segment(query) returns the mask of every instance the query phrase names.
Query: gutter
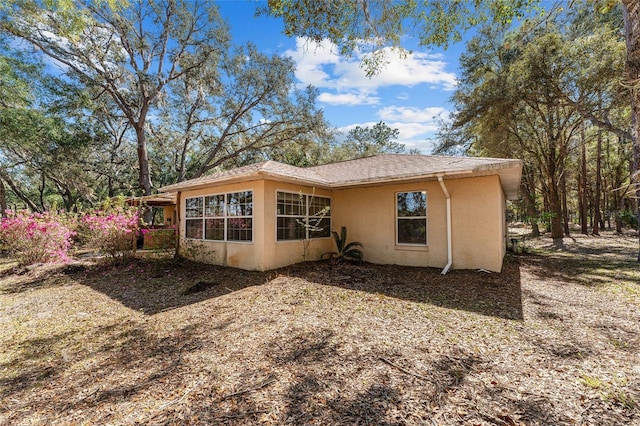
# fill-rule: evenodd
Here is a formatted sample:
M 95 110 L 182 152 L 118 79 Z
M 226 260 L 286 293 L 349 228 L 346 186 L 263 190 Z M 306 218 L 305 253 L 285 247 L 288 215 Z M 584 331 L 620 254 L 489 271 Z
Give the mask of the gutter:
M 437 175 L 442 191 L 446 198 L 446 217 L 447 239 L 447 263 L 444 268 L 441 272 L 441 275 L 446 275 L 452 265 L 452 239 L 451 216 L 451 200 L 450 195 L 447 189 L 443 179 L 443 174 Z

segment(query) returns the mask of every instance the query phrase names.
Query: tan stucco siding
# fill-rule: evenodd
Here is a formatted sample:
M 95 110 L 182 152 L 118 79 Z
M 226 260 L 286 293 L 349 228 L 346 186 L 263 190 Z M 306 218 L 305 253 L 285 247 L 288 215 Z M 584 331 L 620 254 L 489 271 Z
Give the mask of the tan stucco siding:
M 347 226 L 349 240 L 362 242 L 365 260 L 374 263 L 443 268 L 447 262 L 446 204 L 442 189 L 437 181 L 430 181 L 330 190 L 267 180 L 252 181 L 182 192 L 179 197 L 181 254 L 199 261 L 251 270 L 270 270 L 306 260 L 318 260 L 322 254 L 335 249 L 332 238 L 311 239 L 306 249 L 303 241 L 276 241 L 276 191 L 282 191 L 331 197 L 331 231 L 339 231 L 341 226 Z M 443 180 L 451 196 L 453 269 L 474 269 L 481 268 L 500 272 L 506 247 L 505 199 L 498 175 L 472 178 Z M 185 239 L 185 200 L 190 197 L 210 195 L 247 190 L 253 191 L 253 242 L 223 242 Z M 427 246 L 415 246 L 396 244 L 396 192 L 427 191 Z M 195 244 L 199 249 L 189 250 Z
M 501 258 L 505 259 L 504 258 L 507 249 L 508 229 L 507 222 L 506 201 L 506 197 L 503 190 L 500 191 L 501 196 L 500 199 L 500 207 L 502 210 L 502 251 Z
M 340 190 L 334 190 L 334 213 L 332 227 L 337 231 L 342 225 L 347 227 L 349 240 L 362 242 L 365 259 L 373 263 L 434 267 L 444 267 L 447 262 L 446 200 L 438 181 L 422 182 Z M 450 194 L 452 207 L 452 253 L 454 269 L 470 269 L 481 268 L 500 272 L 504 253 L 504 197 L 497 175 L 465 179 L 445 179 L 445 183 Z M 427 191 L 427 246 L 412 246 L 396 244 L 396 192 Z
M 264 270 L 264 236 L 262 231 L 265 225 L 264 220 L 264 181 L 260 180 L 252 181 L 182 192 L 180 196 L 180 242 L 181 246 L 180 251 L 181 255 L 202 262 L 251 270 Z M 185 210 L 186 198 L 211 195 L 250 190 L 253 191 L 253 242 L 226 242 L 202 240 L 185 240 Z
M 486 269 L 492 271 L 501 271 L 504 254 L 504 197 L 498 175 L 474 178 L 445 180 L 452 201 L 452 227 L 453 269 Z
M 443 266 L 446 262 L 446 227 L 444 203 L 444 197 L 438 183 L 432 181 L 416 183 L 389 185 L 341 190 L 334 191 L 334 207 L 333 228 L 339 230 L 341 226 L 347 226 L 348 241 L 358 241 L 362 243 L 365 260 L 373 263 L 386 264 L 398 264 L 412 266 Z M 396 245 L 396 193 L 407 191 L 427 191 L 427 246 Z
M 186 198 L 249 190 L 253 191 L 253 242 L 225 242 L 201 240 L 185 240 L 185 221 L 181 220 L 180 226 L 181 244 L 181 255 L 203 262 L 252 270 L 269 270 L 308 260 L 319 260 L 322 254 L 333 250 L 333 240 L 329 238 L 313 239 L 309 241 L 306 251 L 302 241 L 276 241 L 276 192 L 280 190 L 294 193 L 313 194 L 326 197 L 331 197 L 330 191 L 315 188 L 272 181 L 257 180 L 238 184 L 215 186 L 215 187 L 183 192 L 180 197 L 180 210 L 184 216 Z M 193 249 L 188 247 L 202 247 Z
M 177 208 L 173 205 L 169 205 L 171 206 L 164 206 L 163 208 L 163 212 L 164 224 L 170 226 L 175 225 L 175 208 Z
M 331 191 L 305 186 L 272 181 L 265 181 L 265 189 L 264 196 L 266 208 L 264 212 L 265 225 L 264 230 L 264 264 L 265 270 L 273 269 L 308 260 L 319 260 L 322 254 L 334 250 L 332 238 L 319 238 L 306 241 L 307 247 L 305 252 L 304 242 L 300 240 L 292 241 L 277 241 L 276 232 L 276 195 L 277 191 L 315 195 L 332 198 Z M 331 223 L 333 228 L 333 209 L 334 203 L 332 199 Z

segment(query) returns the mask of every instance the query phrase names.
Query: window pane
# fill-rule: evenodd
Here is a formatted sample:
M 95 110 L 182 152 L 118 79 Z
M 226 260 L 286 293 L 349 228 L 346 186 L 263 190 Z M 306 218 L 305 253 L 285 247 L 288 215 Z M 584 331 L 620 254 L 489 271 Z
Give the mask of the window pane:
M 277 215 L 284 215 L 301 216 L 306 214 L 306 196 L 299 194 L 283 192 L 277 192 Z
M 186 238 L 199 239 L 203 238 L 203 219 L 186 219 Z
M 397 205 L 398 217 L 426 216 L 426 192 L 405 192 L 397 194 Z
M 398 243 L 403 244 L 419 244 L 426 245 L 426 219 L 398 219 L 398 227 L 397 231 L 398 235 Z
M 252 191 L 245 191 L 243 192 L 231 193 L 227 194 L 227 216 L 251 216 L 253 204 L 252 199 Z
M 224 217 L 224 212 L 225 196 L 221 194 L 222 195 L 217 195 L 205 197 L 205 217 Z
M 210 240 L 224 240 L 224 219 L 205 219 L 205 239 Z
M 319 215 L 330 216 L 330 198 L 311 196 L 310 197 L 309 215 L 312 216 Z
M 227 241 L 252 241 L 252 218 L 227 218 Z
M 186 204 L 186 218 L 193 217 L 202 217 L 203 207 L 203 200 L 201 196 L 196 198 L 188 198 L 185 200 Z
M 303 225 L 304 221 L 304 217 L 277 217 L 277 240 L 296 240 L 305 238 L 305 228 Z
M 309 218 L 309 238 L 316 238 L 331 237 L 331 232 L 330 217 L 325 217 L 320 219 Z

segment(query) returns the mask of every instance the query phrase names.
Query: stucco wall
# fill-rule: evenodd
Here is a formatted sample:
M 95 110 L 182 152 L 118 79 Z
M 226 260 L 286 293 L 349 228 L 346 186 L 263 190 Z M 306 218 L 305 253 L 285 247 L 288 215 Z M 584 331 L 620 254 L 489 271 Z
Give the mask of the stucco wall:
M 179 226 L 180 238 L 180 255 L 202 262 L 251 270 L 263 270 L 264 235 L 261 231 L 264 227 L 264 181 L 260 180 L 245 182 L 190 191 L 185 191 L 180 194 L 180 222 Z M 253 191 L 253 242 L 237 242 L 233 241 L 227 242 L 185 239 L 185 209 L 186 199 L 191 197 L 202 196 L 249 190 Z
M 446 209 L 445 197 L 437 181 L 388 185 L 353 189 L 335 190 L 333 194 L 334 206 L 333 228 L 347 227 L 349 240 L 362 242 L 365 259 L 373 263 L 406 265 L 411 266 L 444 267 L 447 262 Z M 453 269 L 470 269 L 481 268 L 500 272 L 504 253 L 504 222 L 504 199 L 498 176 L 488 176 L 468 179 L 445 179 L 445 183 L 450 194 L 452 207 L 452 245 Z M 396 192 L 427 191 L 427 246 L 396 245 Z
M 281 183 L 272 181 L 257 180 L 253 181 L 185 192 L 180 194 L 180 229 L 181 255 L 202 262 L 251 270 L 269 270 L 308 260 L 319 260 L 323 253 L 333 250 L 333 240 L 329 238 L 320 238 L 307 241 L 306 251 L 302 241 L 276 241 L 276 194 L 278 190 L 296 193 L 313 194 L 331 198 L 331 192 L 306 186 Z M 184 217 L 186 198 L 249 190 L 253 190 L 253 242 L 227 242 L 185 239 L 185 222 Z
M 444 180 L 451 195 L 452 205 L 452 225 L 453 269 L 486 269 L 492 271 L 501 271 L 504 254 L 504 234 L 505 230 L 504 215 L 505 206 L 503 192 L 497 175 L 477 178 Z
M 163 212 L 164 224 L 167 225 L 175 225 L 175 206 L 171 205 L 169 206 L 164 206 L 163 208 Z
M 412 266 L 441 266 L 445 264 L 447 256 L 446 243 L 446 226 L 444 206 L 444 196 L 437 182 L 423 182 L 407 184 L 390 185 L 334 191 L 334 230 L 346 225 L 348 240 L 361 242 L 365 260 L 373 263 L 386 264 L 398 264 Z M 396 193 L 406 191 L 427 191 L 427 246 L 396 245 Z
M 265 221 L 266 227 L 264 233 L 265 246 L 264 265 L 265 270 L 273 269 L 308 260 L 319 260 L 322 254 L 334 250 L 332 237 L 306 240 L 307 247 L 305 252 L 304 242 L 299 240 L 295 241 L 277 241 L 276 234 L 276 191 L 282 191 L 314 195 L 332 198 L 332 197 L 331 191 L 306 186 L 290 184 L 266 180 L 264 197 L 267 208 L 265 210 Z M 332 200 L 332 206 L 330 214 L 332 218 L 332 228 L 335 229 L 333 218 L 334 201 Z
M 437 181 L 386 185 L 351 189 L 329 190 L 265 180 L 258 180 L 180 193 L 180 218 L 181 254 L 199 261 L 252 270 L 268 270 L 307 260 L 318 260 L 322 253 L 334 250 L 333 238 L 312 239 L 305 250 L 302 241 L 276 241 L 276 194 L 277 190 L 330 197 L 332 201 L 331 216 L 331 229 L 337 232 L 342 225 L 347 227 L 349 241 L 361 241 L 365 260 L 374 263 L 443 268 L 447 262 L 446 212 L 445 197 Z M 504 195 L 497 175 L 464 179 L 444 179 L 450 195 L 452 207 L 452 244 L 454 269 L 483 269 L 500 272 L 505 251 Z M 185 198 L 246 190 L 253 190 L 253 242 L 218 242 L 202 240 L 185 240 Z M 396 192 L 427 191 L 427 246 L 396 245 Z M 199 249 L 189 251 L 194 242 Z

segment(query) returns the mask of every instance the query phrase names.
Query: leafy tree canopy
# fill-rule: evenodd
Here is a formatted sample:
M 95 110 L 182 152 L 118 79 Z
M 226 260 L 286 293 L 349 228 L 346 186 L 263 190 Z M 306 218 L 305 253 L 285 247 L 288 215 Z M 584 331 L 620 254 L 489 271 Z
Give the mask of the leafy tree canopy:
M 416 36 L 420 46 L 441 46 L 446 48 L 450 43 L 460 41 L 464 33 L 471 28 L 487 22 L 502 25 L 533 11 L 538 0 L 479 0 L 469 1 L 409 0 L 399 1 L 377 0 L 357 0 L 353 1 L 333 0 L 320 1 L 312 0 L 268 0 L 268 6 L 259 12 L 283 19 L 285 35 L 305 37 L 319 43 L 328 40 L 338 46 L 340 53 L 346 55 L 361 51 L 368 52 L 362 64 L 369 76 L 380 71 L 385 62 L 384 52 L 381 48 L 386 46 L 401 50 L 401 40 L 406 35 Z

